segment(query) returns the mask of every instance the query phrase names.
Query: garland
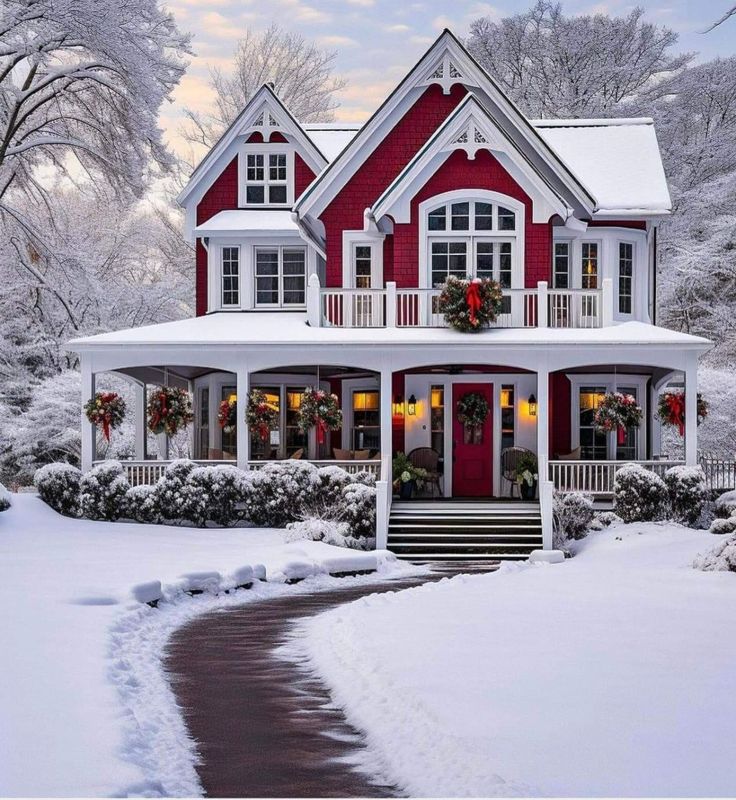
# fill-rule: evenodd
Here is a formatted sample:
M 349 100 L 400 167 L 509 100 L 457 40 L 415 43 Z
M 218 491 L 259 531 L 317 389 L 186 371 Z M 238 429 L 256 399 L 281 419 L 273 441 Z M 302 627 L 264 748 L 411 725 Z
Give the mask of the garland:
M 251 431 L 256 432 L 264 442 L 268 440 L 271 431 L 277 427 L 279 422 L 279 413 L 278 409 L 269 404 L 266 394 L 261 389 L 254 389 L 249 393 L 246 411 L 246 421 Z
M 617 431 L 617 441 L 619 445 L 625 444 L 626 430 L 631 427 L 638 428 L 644 415 L 642 409 L 632 395 L 619 392 L 606 393 L 595 413 L 594 426 L 598 431 L 608 433 L 612 431 Z
M 487 418 L 489 413 L 489 404 L 483 395 L 477 392 L 468 392 L 461 397 L 457 404 L 457 420 L 467 428 L 475 429 L 481 427 Z
M 226 399 L 220 402 L 217 416 L 218 422 L 224 432 L 229 434 L 235 429 L 237 418 L 237 401 Z
M 305 433 L 313 427 L 317 427 L 318 443 L 323 444 L 326 431 L 338 430 L 342 425 L 342 413 L 340 409 L 337 396 L 320 389 L 306 388 L 303 393 L 297 417 L 297 424 L 301 431 Z
M 126 403 L 116 392 L 97 392 L 94 397 L 87 401 L 84 408 L 87 419 L 97 427 L 101 427 L 106 440 L 110 442 L 110 431 L 120 426 L 124 418 L 126 410 Z
M 495 321 L 502 307 L 502 291 L 498 282 L 490 279 L 462 279 L 449 275 L 442 287 L 438 300 L 438 311 L 443 314 L 447 324 L 457 330 L 464 332 L 477 332 Z
M 148 428 L 153 434 L 160 434 L 164 433 L 169 436 L 175 435 L 179 429 L 188 426 L 194 419 L 191 396 L 184 388 L 159 386 L 154 389 L 149 398 L 147 408 L 149 421 Z
M 667 391 L 659 396 L 657 416 L 664 425 L 678 427 L 680 436 L 685 436 L 686 404 L 684 391 Z M 697 425 L 701 424 L 708 414 L 709 405 L 698 392 L 697 399 Z

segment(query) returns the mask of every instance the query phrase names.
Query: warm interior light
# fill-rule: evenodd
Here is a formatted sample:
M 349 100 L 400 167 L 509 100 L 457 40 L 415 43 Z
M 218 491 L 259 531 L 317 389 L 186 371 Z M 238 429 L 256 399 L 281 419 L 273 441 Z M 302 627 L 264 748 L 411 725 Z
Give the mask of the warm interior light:
M 537 400 L 535 394 L 530 394 L 528 401 L 528 408 L 530 416 L 537 416 Z
M 237 395 L 233 393 L 229 395 L 228 400 L 228 404 L 232 404 L 236 403 L 237 399 Z
M 394 398 L 393 407 L 393 416 L 404 416 L 404 401 L 402 395 L 398 395 Z
M 511 393 L 511 389 L 501 389 L 501 408 L 505 408 L 507 409 L 512 407 Z
M 299 409 L 302 403 L 303 396 L 303 392 L 292 392 L 287 392 L 287 405 L 290 410 L 295 411 Z
M 441 409 L 444 405 L 444 390 L 440 388 L 436 389 L 432 389 L 431 394 L 431 409 Z
M 353 410 L 358 411 L 377 410 L 379 406 L 379 396 L 377 391 L 357 391 L 353 393 Z
M 412 416 L 416 414 L 416 405 L 417 401 L 415 396 L 413 393 L 408 399 L 407 410 L 408 414 Z

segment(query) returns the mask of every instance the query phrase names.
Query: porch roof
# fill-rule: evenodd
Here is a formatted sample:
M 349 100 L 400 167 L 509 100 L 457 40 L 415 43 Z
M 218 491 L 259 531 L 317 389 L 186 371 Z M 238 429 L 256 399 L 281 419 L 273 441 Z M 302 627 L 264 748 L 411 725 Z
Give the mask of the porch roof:
M 194 229 L 194 234 L 200 236 L 246 235 L 251 237 L 256 236 L 272 236 L 276 234 L 287 234 L 299 237 L 299 228 L 293 220 L 289 210 L 271 209 L 266 210 L 256 209 L 222 210 Z
M 707 339 L 635 321 L 605 327 L 588 329 L 536 328 L 495 328 L 472 334 L 462 333 L 449 328 L 376 327 L 366 328 L 309 327 L 305 312 L 220 312 L 183 320 L 105 333 L 71 340 L 66 348 L 80 353 L 99 349 L 142 346 L 173 347 L 261 346 L 280 345 L 291 347 L 366 345 L 387 348 L 405 345 L 476 347 L 514 347 L 597 346 L 618 345 L 630 347 L 667 346 L 704 352 L 711 348 L 711 342 Z

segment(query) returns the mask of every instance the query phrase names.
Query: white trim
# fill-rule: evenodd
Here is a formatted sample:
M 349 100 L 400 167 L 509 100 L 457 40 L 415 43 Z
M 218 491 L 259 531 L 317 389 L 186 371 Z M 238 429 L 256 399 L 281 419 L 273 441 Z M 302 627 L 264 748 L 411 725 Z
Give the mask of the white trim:
M 428 243 L 431 238 L 446 240 L 455 238 L 492 239 L 498 241 L 513 240 L 512 257 L 512 271 L 511 288 L 523 288 L 525 279 L 525 204 L 513 198 L 494 191 L 475 189 L 458 189 L 433 196 L 420 203 L 418 208 L 419 222 L 418 262 L 419 266 L 419 288 L 431 288 L 431 267 Z M 515 231 L 451 231 L 428 231 L 427 214 L 440 205 L 466 201 L 471 203 L 477 201 L 493 203 L 494 207 L 494 219 L 498 218 L 496 207 L 500 205 L 514 211 L 516 218 Z M 448 228 L 450 223 L 448 216 Z
M 240 308 L 242 303 L 243 281 L 242 248 L 238 245 L 222 245 L 218 247 L 219 257 L 219 296 L 220 304 L 223 309 L 227 309 Z M 224 267 L 224 248 L 237 251 L 237 272 L 235 276 L 237 280 L 237 287 L 236 293 L 238 300 L 234 303 L 225 303 L 224 296 L 225 292 L 224 285 L 225 280 Z
M 369 246 L 371 250 L 371 288 L 376 289 L 384 288 L 383 245 L 385 234 L 377 231 L 363 230 L 344 230 L 342 243 L 342 288 L 355 288 L 354 254 L 356 245 Z
M 571 423 L 571 450 L 575 450 L 580 444 L 580 429 L 579 425 L 580 411 L 580 389 L 585 386 L 600 386 L 605 387 L 606 392 L 618 391 L 621 386 L 625 387 L 632 386 L 637 389 L 637 402 L 646 409 L 646 404 L 649 399 L 646 389 L 650 376 L 637 374 L 633 375 L 624 373 L 565 373 L 571 385 L 571 401 L 570 405 Z M 638 431 L 637 442 L 637 460 L 646 460 L 646 450 L 649 415 L 645 413 Z M 607 451 L 606 460 L 614 460 L 616 451 L 616 431 L 607 434 Z M 653 409 L 649 409 L 651 415 Z
M 250 143 L 245 140 L 240 147 L 238 153 L 238 208 L 263 210 L 271 208 L 288 209 L 294 203 L 295 185 L 294 162 L 295 145 L 288 143 L 277 142 L 271 143 Z M 264 186 L 264 203 L 246 203 L 246 188 L 248 184 L 246 176 L 247 164 L 247 155 L 255 155 L 262 154 L 264 158 L 264 180 L 259 182 L 251 182 L 251 185 Z M 286 182 L 269 180 L 269 155 L 286 155 Z M 286 201 L 282 203 L 270 203 L 266 201 L 267 191 L 270 185 L 279 186 L 286 186 L 287 194 Z

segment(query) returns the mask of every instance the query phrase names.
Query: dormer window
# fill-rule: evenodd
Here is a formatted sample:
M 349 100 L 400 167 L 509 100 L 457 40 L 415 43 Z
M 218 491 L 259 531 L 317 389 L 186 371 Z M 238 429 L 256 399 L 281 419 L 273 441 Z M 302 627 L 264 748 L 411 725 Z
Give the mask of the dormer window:
M 266 204 L 271 205 L 288 203 L 288 178 L 287 153 L 246 153 L 246 204 Z

